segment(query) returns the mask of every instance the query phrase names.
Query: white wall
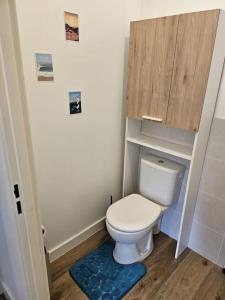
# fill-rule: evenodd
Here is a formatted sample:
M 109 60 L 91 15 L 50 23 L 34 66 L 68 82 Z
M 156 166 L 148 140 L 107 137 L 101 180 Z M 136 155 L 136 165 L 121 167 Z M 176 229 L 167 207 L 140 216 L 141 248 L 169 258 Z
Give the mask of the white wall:
M 104 216 L 110 200 L 110 194 L 116 201 L 121 195 L 121 174 L 123 151 L 124 122 L 122 116 L 124 85 L 125 46 L 128 29 L 128 19 L 135 15 L 140 8 L 139 1 L 107 1 L 103 0 L 89 1 L 80 0 L 76 1 L 44 0 L 36 1 L 16 0 L 18 22 L 28 110 L 34 159 L 34 170 L 36 177 L 38 197 L 41 204 L 42 220 L 47 229 L 47 248 L 51 250 L 72 237 Z M 36 52 L 53 54 L 55 82 L 37 82 L 34 56 Z M 80 44 L 65 41 L 64 26 L 64 10 L 80 14 Z M 82 90 L 82 115 L 69 115 L 68 94 L 72 90 Z
M 141 19 L 145 19 L 149 18 L 158 17 L 169 15 L 172 15 L 184 13 L 196 11 L 206 10 L 218 8 L 225 10 L 225 0 L 215 0 L 211 1 L 197 0 L 191 0 L 187 1 L 175 0 L 168 1 L 164 0 L 141 0 L 141 11 L 140 13 Z M 224 75 L 221 86 L 216 111 L 216 117 L 225 119 L 225 77 Z
M 224 136 L 225 128 L 225 119 L 214 118 L 213 124 L 209 140 L 200 186 L 195 213 L 192 225 L 192 229 L 189 243 L 189 247 L 221 266 L 225 266 L 225 183 L 225 134 Z

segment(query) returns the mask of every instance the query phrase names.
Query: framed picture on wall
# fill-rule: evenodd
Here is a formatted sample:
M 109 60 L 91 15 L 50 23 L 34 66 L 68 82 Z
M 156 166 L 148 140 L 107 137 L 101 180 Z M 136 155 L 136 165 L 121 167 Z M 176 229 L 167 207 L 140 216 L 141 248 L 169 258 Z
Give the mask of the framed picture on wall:
M 80 113 L 82 112 L 81 107 L 81 92 L 79 91 L 72 91 L 70 92 L 69 93 L 69 102 L 70 110 L 70 114 L 75 114 Z
M 36 62 L 36 66 L 37 80 L 40 81 L 53 81 L 54 79 L 53 69 L 52 56 L 51 54 L 36 53 L 35 56 Z
M 65 28 L 65 32 L 66 40 L 71 41 L 79 42 L 79 15 L 74 13 L 66 12 L 64 12 Z

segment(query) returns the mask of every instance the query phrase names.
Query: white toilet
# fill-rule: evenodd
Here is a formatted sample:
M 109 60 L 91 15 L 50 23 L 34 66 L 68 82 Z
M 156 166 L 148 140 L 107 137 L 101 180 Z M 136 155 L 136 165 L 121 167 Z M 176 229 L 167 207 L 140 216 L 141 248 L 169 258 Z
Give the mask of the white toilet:
M 113 254 L 115 261 L 121 264 L 130 264 L 144 259 L 152 252 L 153 248 L 152 230 L 154 226 L 168 207 L 178 200 L 185 168 L 184 166 L 169 160 L 152 155 L 146 155 L 141 158 L 140 165 L 139 188 L 140 194 L 132 194 L 114 203 L 108 208 L 106 216 L 106 225 L 109 233 L 116 243 Z

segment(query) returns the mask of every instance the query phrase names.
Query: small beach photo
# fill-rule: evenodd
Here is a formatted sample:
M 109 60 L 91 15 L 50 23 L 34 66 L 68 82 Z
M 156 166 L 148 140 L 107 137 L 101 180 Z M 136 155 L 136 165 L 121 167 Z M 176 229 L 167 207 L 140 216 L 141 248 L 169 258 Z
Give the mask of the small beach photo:
M 65 30 L 66 40 L 79 42 L 79 18 L 78 14 L 76 14 L 68 12 L 64 12 L 65 24 Z
M 81 92 L 79 91 L 72 91 L 70 92 L 69 93 L 69 100 L 70 110 L 70 114 L 74 114 L 81 113 Z
M 50 54 L 46 54 L 36 53 L 35 55 L 36 61 L 36 65 L 37 77 L 38 81 L 53 81 L 54 79 L 53 70 L 52 55 Z

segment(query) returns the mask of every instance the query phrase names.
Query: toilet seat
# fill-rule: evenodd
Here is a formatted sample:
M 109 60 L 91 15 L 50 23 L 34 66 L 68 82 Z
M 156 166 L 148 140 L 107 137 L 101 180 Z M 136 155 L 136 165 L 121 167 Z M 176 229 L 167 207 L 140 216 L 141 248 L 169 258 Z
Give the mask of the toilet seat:
M 107 222 L 113 227 L 118 230 L 125 232 L 136 232 L 141 231 L 151 226 L 157 219 L 161 213 L 161 206 L 149 200 L 138 194 L 132 194 L 116 202 L 108 208 L 106 216 Z

